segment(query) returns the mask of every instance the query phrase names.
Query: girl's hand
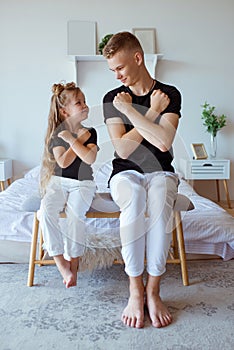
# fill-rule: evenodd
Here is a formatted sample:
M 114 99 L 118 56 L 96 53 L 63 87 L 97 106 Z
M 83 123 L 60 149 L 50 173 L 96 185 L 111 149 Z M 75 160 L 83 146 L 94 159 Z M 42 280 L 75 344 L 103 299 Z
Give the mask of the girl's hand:
M 127 110 L 128 110 L 129 106 L 132 106 L 132 98 L 129 93 L 121 92 L 116 95 L 113 101 L 113 103 L 114 107 L 120 111 L 121 113 L 126 114 Z
M 79 129 L 77 133 L 77 137 L 80 143 L 84 144 L 89 138 L 91 135 L 91 134 L 87 129 L 83 128 L 82 128 L 80 129 Z
M 154 90 L 152 93 L 150 98 L 151 102 L 151 107 L 149 107 L 159 114 L 163 112 L 166 109 L 170 102 L 170 100 L 168 96 L 160 90 Z
M 72 144 L 73 143 L 75 139 L 72 135 L 68 130 L 65 130 L 61 131 L 58 135 L 58 137 L 62 138 L 64 141 L 70 144 Z
M 61 131 L 58 135 L 58 137 L 62 138 L 64 141 L 70 144 L 70 146 L 77 140 L 82 144 L 84 144 L 89 138 L 91 134 L 88 130 L 84 128 L 80 128 L 77 133 L 77 138 L 73 137 L 71 133 L 67 130 L 65 130 Z

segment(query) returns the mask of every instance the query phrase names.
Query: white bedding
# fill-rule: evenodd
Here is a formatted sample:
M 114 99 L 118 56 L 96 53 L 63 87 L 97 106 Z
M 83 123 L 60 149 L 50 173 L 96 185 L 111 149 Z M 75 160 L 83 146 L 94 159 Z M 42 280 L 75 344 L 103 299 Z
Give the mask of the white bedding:
M 234 218 L 218 205 L 211 201 L 198 195 L 187 182 L 182 179 L 179 188 L 179 192 L 184 194 L 190 198 L 196 208 L 190 212 L 182 213 L 186 252 L 200 254 L 213 254 L 218 255 L 225 260 L 234 258 Z M 23 205 L 28 197 L 38 196 L 38 185 L 39 167 L 34 168 L 22 178 L 15 181 L 4 191 L 0 193 L 0 258 L 0 262 L 8 261 L 15 261 L 13 256 L 7 255 L 6 248 L 6 242 L 20 242 L 19 247 L 31 242 L 31 236 L 33 217 L 33 212 L 26 211 L 22 211 Z M 87 232 L 93 234 L 118 235 L 118 219 L 88 219 Z M 107 165 L 96 173 L 96 180 L 99 191 L 107 191 L 106 186 L 108 175 L 111 168 Z M 2 250 L 4 246 L 4 253 Z
M 186 253 L 209 254 L 213 254 L 218 255 L 225 260 L 228 260 L 234 258 L 234 219 L 231 215 L 218 205 L 210 200 L 199 195 L 198 195 L 186 181 L 182 179 L 179 188 L 179 192 L 188 196 L 193 203 L 195 208 L 194 210 L 185 213 L 183 217 L 183 224 Z

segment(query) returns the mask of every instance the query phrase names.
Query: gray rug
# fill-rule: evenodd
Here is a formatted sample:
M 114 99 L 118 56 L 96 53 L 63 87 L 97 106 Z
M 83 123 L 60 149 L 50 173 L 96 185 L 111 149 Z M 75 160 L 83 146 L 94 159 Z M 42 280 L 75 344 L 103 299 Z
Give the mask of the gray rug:
M 174 321 L 169 327 L 158 329 L 152 327 L 147 315 L 144 329 L 134 329 L 126 327 L 120 321 L 121 312 L 128 300 L 128 280 L 121 265 L 116 265 L 106 270 L 98 270 L 94 272 L 87 271 L 80 273 L 77 287 L 66 290 L 55 266 L 36 267 L 35 286 L 31 288 L 26 286 L 28 268 L 27 264 L 0 264 L 1 283 L 0 288 L 0 350 L 58 349 L 83 350 L 136 350 L 140 349 L 195 350 L 229 350 L 234 349 L 234 260 L 228 262 L 218 261 L 188 262 L 190 286 L 186 288 L 182 285 L 179 266 L 168 265 L 167 271 L 162 280 L 162 297 L 172 314 Z

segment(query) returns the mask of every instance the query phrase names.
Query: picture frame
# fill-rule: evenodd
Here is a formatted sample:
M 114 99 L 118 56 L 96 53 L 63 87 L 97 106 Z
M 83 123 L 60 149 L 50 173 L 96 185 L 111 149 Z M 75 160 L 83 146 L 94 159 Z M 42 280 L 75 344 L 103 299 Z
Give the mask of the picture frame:
M 67 55 L 96 55 L 96 22 L 88 21 L 84 21 L 72 20 L 67 22 Z
M 203 143 L 192 143 L 191 146 L 193 153 L 195 159 L 207 159 L 208 157 L 205 147 Z
M 156 32 L 155 28 L 134 28 L 133 27 L 132 32 L 138 39 L 143 49 L 145 54 L 155 54 L 156 52 Z

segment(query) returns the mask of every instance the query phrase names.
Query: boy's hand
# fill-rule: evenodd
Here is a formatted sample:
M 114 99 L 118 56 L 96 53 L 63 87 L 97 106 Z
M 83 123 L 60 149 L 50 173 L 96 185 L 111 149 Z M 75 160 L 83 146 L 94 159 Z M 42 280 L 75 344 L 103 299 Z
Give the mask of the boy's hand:
M 113 101 L 114 107 L 120 111 L 121 113 L 126 114 L 127 110 L 128 110 L 129 106 L 132 106 L 132 98 L 129 93 L 121 92 L 116 95 Z
M 150 98 L 151 102 L 151 107 L 149 107 L 159 114 L 163 112 L 166 109 L 170 102 L 170 100 L 168 96 L 160 90 L 159 89 L 153 91 Z

